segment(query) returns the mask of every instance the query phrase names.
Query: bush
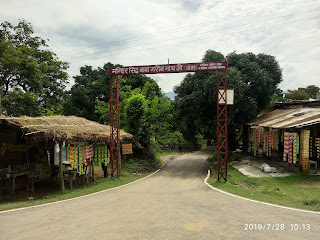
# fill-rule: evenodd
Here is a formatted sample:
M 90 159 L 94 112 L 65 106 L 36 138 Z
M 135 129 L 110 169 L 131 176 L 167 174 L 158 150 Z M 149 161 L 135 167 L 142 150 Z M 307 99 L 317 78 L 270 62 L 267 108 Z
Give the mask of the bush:
M 123 159 L 122 163 L 123 167 L 129 171 L 130 172 L 140 172 L 154 170 L 158 168 L 160 163 L 158 161 L 155 156 L 154 151 L 150 148 L 148 148 L 146 149 L 142 153 L 141 152 L 139 157 L 134 157 L 127 159 Z
M 173 131 L 175 132 L 168 133 L 165 135 L 161 136 L 157 138 L 157 141 L 159 145 L 162 150 L 181 150 L 181 149 L 183 146 L 185 141 L 183 137 L 182 133 L 181 133 L 177 131 Z
M 151 136 L 150 131 L 150 127 L 147 121 L 146 115 L 147 111 L 147 107 L 145 99 L 143 95 L 137 94 L 128 99 L 127 104 L 125 108 L 125 119 L 126 125 L 125 130 L 130 133 L 134 136 L 133 149 L 134 150 L 133 154 L 135 157 L 144 158 L 143 155 L 147 154 L 150 149 L 150 142 Z
M 183 145 L 181 150 L 184 151 L 195 151 L 201 149 L 201 144 L 198 143 L 193 141 L 185 141 Z
M 213 164 L 215 162 L 217 162 L 217 153 L 216 150 L 213 154 L 213 156 L 212 154 L 208 160 L 209 162 Z

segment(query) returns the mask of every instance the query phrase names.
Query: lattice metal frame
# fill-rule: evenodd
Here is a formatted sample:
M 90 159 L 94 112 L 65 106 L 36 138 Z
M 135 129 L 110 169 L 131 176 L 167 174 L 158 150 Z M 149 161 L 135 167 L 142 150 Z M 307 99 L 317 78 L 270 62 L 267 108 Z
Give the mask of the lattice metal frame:
M 217 136 L 218 144 L 217 148 L 218 166 L 218 182 L 220 179 L 224 179 L 224 181 L 227 181 L 228 154 L 228 141 L 227 120 L 228 122 L 227 113 L 227 73 L 225 72 L 223 73 L 217 72 L 217 129 Z
M 111 178 L 115 177 L 119 178 L 120 176 L 120 167 L 121 163 L 120 154 L 120 121 L 119 98 L 119 77 L 117 76 L 110 76 L 109 81 L 110 104 L 110 156 L 111 174 Z

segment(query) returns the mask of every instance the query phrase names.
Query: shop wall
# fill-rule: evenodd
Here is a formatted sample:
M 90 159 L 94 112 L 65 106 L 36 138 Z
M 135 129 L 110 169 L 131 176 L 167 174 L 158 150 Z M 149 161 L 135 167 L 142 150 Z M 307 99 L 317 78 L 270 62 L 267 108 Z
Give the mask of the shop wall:
M 8 166 L 8 154 L 4 146 L 5 145 L 7 144 L 14 145 L 17 143 L 17 134 L 16 130 L 5 125 L 0 125 L 0 169 L 9 167 Z

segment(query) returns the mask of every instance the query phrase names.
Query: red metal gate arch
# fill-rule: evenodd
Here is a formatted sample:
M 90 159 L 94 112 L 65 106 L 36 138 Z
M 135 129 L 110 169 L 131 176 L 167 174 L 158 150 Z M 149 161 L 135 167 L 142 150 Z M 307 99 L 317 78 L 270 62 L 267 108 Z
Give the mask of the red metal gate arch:
M 174 73 L 193 72 L 217 72 L 217 124 L 218 170 L 218 181 L 222 178 L 227 181 L 228 149 L 227 124 L 227 71 L 228 65 L 226 61 L 222 61 L 218 62 L 191 63 L 177 64 L 156 65 L 136 66 L 130 66 L 109 68 L 110 113 L 110 152 L 111 178 L 116 174 L 116 177 L 120 177 L 120 122 L 119 99 L 119 93 L 118 76 L 121 75 L 144 74 Z

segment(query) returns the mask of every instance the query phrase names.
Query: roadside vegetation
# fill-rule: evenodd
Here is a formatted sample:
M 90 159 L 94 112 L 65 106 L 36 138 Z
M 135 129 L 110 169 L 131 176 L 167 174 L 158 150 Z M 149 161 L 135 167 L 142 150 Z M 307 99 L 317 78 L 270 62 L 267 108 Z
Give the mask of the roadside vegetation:
M 18 200 L 13 196 L 0 196 L 0 211 L 12 209 L 33 206 L 53 202 L 69 199 L 90 194 L 104 190 L 113 188 L 121 186 L 140 179 L 146 176 L 152 172 L 138 173 L 130 172 L 125 169 L 123 169 L 121 173 L 121 177 L 112 179 L 108 178 L 99 178 L 94 182 L 88 185 L 70 190 L 71 189 L 67 189 L 63 192 L 57 191 L 44 196 L 26 196 L 22 199 Z
M 259 178 L 249 177 L 244 175 L 236 169 L 231 166 L 228 166 L 228 182 L 219 181 L 219 183 L 216 178 L 211 177 L 207 182 L 213 186 L 239 196 L 260 201 L 291 207 L 316 211 L 320 211 L 320 176 L 312 176 L 302 173 L 295 173 L 289 176 L 283 177 L 269 177 Z M 213 172 L 217 173 L 217 165 L 214 165 Z
M 121 186 L 138 180 L 151 174 L 154 170 L 154 168 L 147 165 L 144 160 L 138 160 L 134 162 L 130 158 L 130 162 L 124 162 L 122 165 L 120 178 L 99 178 L 94 182 L 88 185 L 85 185 L 81 187 L 72 189 L 73 190 L 67 189 L 63 192 L 58 190 L 48 194 L 43 195 L 43 194 L 36 196 L 31 194 L 16 198 L 15 196 L 10 195 L 4 196 L 0 196 L 0 211 L 33 206 L 54 202 L 78 197 Z M 155 157 L 159 166 L 163 166 L 166 161 L 166 157 L 171 159 L 178 156 L 182 154 L 177 152 L 167 151 L 165 152 L 157 153 Z

